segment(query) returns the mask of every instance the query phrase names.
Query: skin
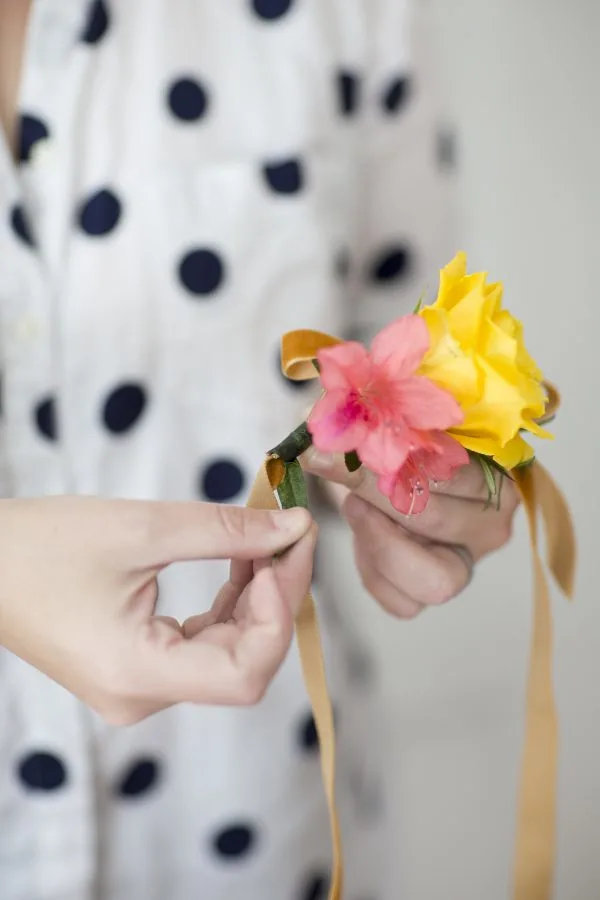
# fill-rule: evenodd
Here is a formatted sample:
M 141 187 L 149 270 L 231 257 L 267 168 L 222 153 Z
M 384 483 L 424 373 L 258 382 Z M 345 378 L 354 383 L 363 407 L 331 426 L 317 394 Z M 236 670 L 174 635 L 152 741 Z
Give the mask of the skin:
M 258 702 L 287 654 L 293 633 L 293 622 L 311 582 L 316 529 L 306 510 L 274 511 L 249 510 L 215 504 L 143 502 L 77 497 L 54 497 L 45 499 L 0 501 L 0 632 L 2 645 L 54 679 L 114 724 L 130 724 L 178 702 L 246 705 Z M 194 559 L 233 559 L 231 577 L 219 593 L 210 612 L 179 624 L 175 619 L 154 615 L 158 596 L 157 576 L 169 563 Z
M 16 111 L 19 83 L 28 17 L 32 0 L 0 0 L 0 124 L 4 132 L 9 148 L 14 155 L 16 148 Z
M 502 489 L 500 509 L 486 509 L 487 489 L 481 469 L 475 462 L 460 470 L 451 482 L 432 487 L 432 494 L 426 510 L 418 516 L 402 516 L 377 489 L 375 477 L 363 468 L 353 473 L 347 471 L 342 458 L 323 455 L 312 448 L 302 457 L 305 470 L 329 482 L 329 493 L 352 529 L 356 562 L 364 586 L 383 608 L 396 617 L 410 620 L 428 607 L 443 604 L 459 594 L 470 580 L 470 572 L 461 556 L 451 549 L 453 544 L 467 547 L 475 563 L 505 545 L 510 539 L 513 519 L 518 505 L 518 494 L 512 483 L 506 479 Z

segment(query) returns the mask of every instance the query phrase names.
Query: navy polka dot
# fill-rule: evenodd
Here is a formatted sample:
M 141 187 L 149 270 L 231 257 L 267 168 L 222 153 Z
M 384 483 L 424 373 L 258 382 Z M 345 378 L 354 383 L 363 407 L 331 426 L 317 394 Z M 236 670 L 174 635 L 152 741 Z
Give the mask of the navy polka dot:
M 150 759 L 144 759 L 133 763 L 125 774 L 118 788 L 118 793 L 123 797 L 137 797 L 146 793 L 156 786 L 160 776 L 160 769 L 157 763 Z
M 103 0 L 95 0 L 90 4 L 84 29 L 81 35 L 81 40 L 86 43 L 91 44 L 95 44 L 100 41 L 107 31 L 109 24 L 109 17 L 107 5 Z
M 393 245 L 384 249 L 374 261 L 371 268 L 370 275 L 371 279 L 376 282 L 383 283 L 391 281 L 405 276 L 409 273 L 412 263 L 411 253 L 407 246 L 403 245 Z
M 261 18 L 265 20 L 275 20 L 285 15 L 292 7 L 294 0 L 252 0 L 252 6 L 256 14 Z
M 345 249 L 339 252 L 335 260 L 335 271 L 338 277 L 342 280 L 346 280 L 350 274 L 351 262 L 349 250 Z
M 298 192 L 304 187 L 304 172 L 300 161 L 294 159 L 278 163 L 268 164 L 263 167 L 263 174 L 268 185 L 274 192 L 282 194 L 293 194 Z
M 89 197 L 82 205 L 79 212 L 79 224 L 81 228 L 87 235 L 96 237 L 108 234 L 118 225 L 122 212 L 122 205 L 117 196 L 110 189 L 102 189 Z
M 21 116 L 19 124 L 18 157 L 20 161 L 25 162 L 29 161 L 31 157 L 33 149 L 36 143 L 49 137 L 49 131 L 45 123 L 41 119 L 26 114 Z
M 20 204 L 13 207 L 10 218 L 12 228 L 15 234 L 25 243 L 33 247 L 35 243 L 33 238 L 28 220 L 24 208 Z
M 349 682 L 355 685 L 363 685 L 367 684 L 371 681 L 373 674 L 373 664 L 371 659 L 367 653 L 361 648 L 355 647 L 348 647 L 346 654 L 346 667 Z
M 55 399 L 52 397 L 47 397 L 38 403 L 34 411 L 34 416 L 37 429 L 40 434 L 45 438 L 53 441 L 57 439 L 58 431 Z
M 239 465 L 230 459 L 219 459 L 209 464 L 203 471 L 201 477 L 201 493 L 207 499 L 213 502 L 228 502 L 241 493 L 245 485 L 245 476 Z
M 124 383 L 112 391 L 108 396 L 105 401 L 102 413 L 102 419 L 107 429 L 114 434 L 123 434 L 133 427 L 141 417 L 146 407 L 148 400 L 146 390 L 142 385 L 135 383 Z
M 457 157 L 456 136 L 454 132 L 447 128 L 438 130 L 436 147 L 437 153 L 437 161 L 441 169 L 455 169 L 457 164 Z
M 298 731 L 298 742 L 301 750 L 310 753 L 319 751 L 319 744 L 318 735 L 315 722 L 312 713 L 308 713 L 301 722 Z
M 63 786 L 67 779 L 67 772 L 64 764 L 59 758 L 52 754 L 44 752 L 35 752 L 26 756 L 20 761 L 18 769 L 19 778 L 25 787 L 34 791 L 53 791 Z
M 368 343 L 369 337 L 366 327 L 363 326 L 357 323 L 352 323 L 343 330 L 343 339 L 349 342 Z
M 351 771 L 348 776 L 348 787 L 358 813 L 364 821 L 376 822 L 381 818 L 384 808 L 384 800 L 381 785 L 375 778 L 363 769 L 359 768 Z
M 207 111 L 209 102 L 206 90 L 196 79 L 186 77 L 173 82 L 168 93 L 168 106 L 175 117 L 185 122 L 193 122 L 204 116 Z
M 221 285 L 224 279 L 225 271 L 224 264 L 221 258 L 215 251 L 205 248 L 200 248 L 188 252 L 181 260 L 179 266 L 179 278 L 182 284 L 190 293 L 200 296 L 206 296 L 216 291 Z
M 257 834 L 255 829 L 251 824 L 245 823 L 235 823 L 216 834 L 213 840 L 213 848 L 215 853 L 219 856 L 226 859 L 237 859 L 247 856 L 255 847 L 257 840 Z
M 340 114 L 344 116 L 351 116 L 357 112 L 360 104 L 360 81 L 358 76 L 354 73 L 347 71 L 340 71 L 337 76 L 338 105 Z
M 399 111 L 406 105 L 411 93 L 412 84 L 411 79 L 407 76 L 403 76 L 392 79 L 385 88 L 382 95 L 382 105 L 385 112 L 389 114 L 393 114 Z
M 324 873 L 314 873 L 307 879 L 298 896 L 298 900 L 326 900 L 329 887 L 329 875 Z

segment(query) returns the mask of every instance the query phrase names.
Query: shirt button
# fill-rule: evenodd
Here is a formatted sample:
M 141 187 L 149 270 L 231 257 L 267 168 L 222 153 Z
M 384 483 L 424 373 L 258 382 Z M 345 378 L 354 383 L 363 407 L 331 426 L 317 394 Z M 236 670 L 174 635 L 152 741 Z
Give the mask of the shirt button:
M 30 162 L 35 165 L 38 166 L 44 165 L 50 161 L 53 155 L 53 141 L 49 138 L 45 138 L 35 142 L 31 151 Z

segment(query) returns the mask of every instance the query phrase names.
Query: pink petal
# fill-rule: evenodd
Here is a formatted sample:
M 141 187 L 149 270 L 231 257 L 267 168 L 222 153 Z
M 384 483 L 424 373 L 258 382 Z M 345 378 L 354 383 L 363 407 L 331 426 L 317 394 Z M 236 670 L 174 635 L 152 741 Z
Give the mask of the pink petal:
M 377 474 L 395 472 L 403 465 L 411 449 L 410 438 L 410 432 L 404 429 L 400 430 L 394 430 L 382 424 L 370 427 L 360 443 L 355 446 L 359 456 L 367 468 Z
M 409 427 L 422 431 L 431 430 L 438 430 L 443 431 L 451 427 L 462 423 L 464 419 L 464 414 L 459 404 L 451 394 L 433 383 L 427 378 L 420 376 L 413 376 L 404 380 L 398 387 L 396 401 L 398 405 L 398 412 Z
M 426 508 L 430 494 L 428 482 L 409 459 L 405 465 L 395 474 L 381 476 L 378 481 L 378 488 L 390 501 L 393 507 L 403 515 L 416 515 L 422 513 Z
M 317 450 L 326 453 L 344 453 L 356 449 L 365 438 L 369 426 L 367 410 L 356 399 L 351 392 L 340 390 L 326 392 L 315 405 L 308 419 L 307 424 Z
M 419 365 L 430 346 L 430 337 L 424 319 L 416 315 L 407 315 L 393 322 L 379 333 L 372 342 L 371 353 L 373 361 L 377 366 L 384 367 L 391 378 L 404 378 L 412 375 Z
M 354 342 L 346 342 L 333 347 L 320 350 L 317 355 L 320 368 L 320 380 L 324 388 L 329 391 L 355 388 L 360 390 L 367 384 L 371 371 L 371 360 L 368 352 L 361 344 Z
M 457 469 L 469 464 L 469 457 L 465 448 L 449 435 L 441 432 L 435 436 L 435 448 L 416 451 L 413 456 L 416 465 L 423 470 L 430 481 L 445 482 L 451 480 Z

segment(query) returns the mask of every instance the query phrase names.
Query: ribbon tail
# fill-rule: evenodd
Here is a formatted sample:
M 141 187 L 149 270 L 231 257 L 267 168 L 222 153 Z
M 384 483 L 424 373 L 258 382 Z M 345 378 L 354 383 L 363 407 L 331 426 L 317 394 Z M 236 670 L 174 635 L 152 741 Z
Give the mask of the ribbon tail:
M 342 900 L 343 872 L 341 837 L 335 798 L 335 767 L 336 757 L 334 724 L 332 706 L 328 689 L 317 615 L 313 598 L 310 592 L 305 598 L 295 623 L 296 636 L 307 692 L 312 706 L 313 714 L 319 740 L 322 776 L 329 811 L 333 856 L 332 875 L 328 898 L 332 900 Z M 262 466 L 256 478 L 247 503 L 248 507 L 259 509 L 278 509 L 273 489 L 273 480 L 278 478 L 278 472 L 272 469 L 272 462 L 268 460 Z
M 527 691 L 526 728 L 518 807 L 513 900 L 551 900 L 554 870 L 556 830 L 556 791 L 558 760 L 558 727 L 553 685 L 552 646 L 552 621 L 549 590 L 538 548 L 537 517 L 536 464 L 515 474 L 522 496 L 528 519 L 534 567 L 534 600 L 533 629 Z
M 548 566 L 561 589 L 568 598 L 573 598 L 576 564 L 576 542 L 573 522 L 569 507 L 562 493 L 549 473 L 540 463 L 536 462 L 533 467 L 536 497 L 544 522 L 547 546 Z

